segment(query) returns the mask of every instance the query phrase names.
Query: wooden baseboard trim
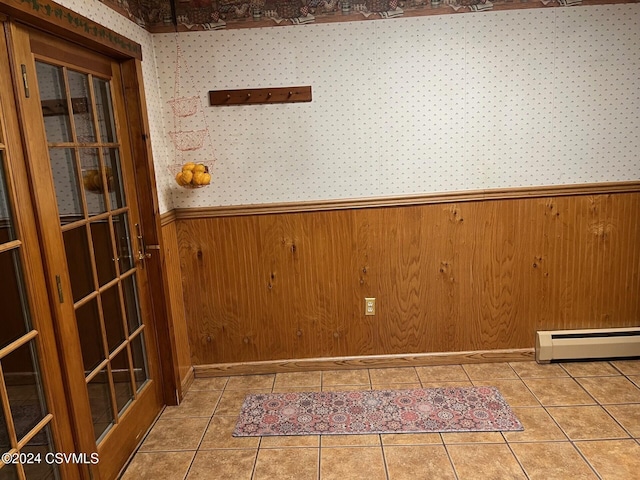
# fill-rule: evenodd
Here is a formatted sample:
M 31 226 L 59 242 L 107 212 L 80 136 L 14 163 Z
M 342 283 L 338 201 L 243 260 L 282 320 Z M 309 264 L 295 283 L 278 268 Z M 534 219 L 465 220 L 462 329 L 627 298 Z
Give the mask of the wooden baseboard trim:
M 183 400 L 185 395 L 188 391 L 194 381 L 195 377 L 194 367 L 191 367 L 181 382 L 181 394 L 180 403 Z
M 193 365 L 195 378 L 258 374 L 267 374 L 321 370 L 334 370 L 376 368 L 424 366 L 479 363 L 530 361 L 535 359 L 535 348 L 526 349 L 494 350 L 481 351 L 388 355 L 342 357 L 282 360 L 254 362 L 201 365 Z

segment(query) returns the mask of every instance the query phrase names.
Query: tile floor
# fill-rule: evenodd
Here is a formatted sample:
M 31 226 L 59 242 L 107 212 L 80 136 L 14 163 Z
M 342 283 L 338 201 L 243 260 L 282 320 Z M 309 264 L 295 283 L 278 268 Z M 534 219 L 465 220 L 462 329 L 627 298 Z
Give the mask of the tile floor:
M 263 480 L 320 480 L 521 479 L 640 479 L 640 360 L 539 365 L 534 362 L 502 363 L 294 373 L 216 378 L 197 378 L 180 406 L 166 408 L 144 441 L 123 475 L 122 480 L 198 480 L 202 479 Z M 418 434 L 233 438 L 232 433 L 245 393 L 267 392 L 405 388 L 496 385 L 525 426 L 524 432 Z

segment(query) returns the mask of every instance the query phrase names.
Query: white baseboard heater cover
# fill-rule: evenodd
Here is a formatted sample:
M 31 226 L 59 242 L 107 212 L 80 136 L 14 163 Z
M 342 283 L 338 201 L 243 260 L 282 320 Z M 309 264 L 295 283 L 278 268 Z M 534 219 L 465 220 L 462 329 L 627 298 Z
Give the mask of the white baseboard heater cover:
M 591 359 L 633 357 L 640 356 L 640 327 L 633 327 L 629 328 L 596 329 L 574 330 L 538 331 L 536 337 L 536 362 L 545 363 L 556 360 L 568 360 Z

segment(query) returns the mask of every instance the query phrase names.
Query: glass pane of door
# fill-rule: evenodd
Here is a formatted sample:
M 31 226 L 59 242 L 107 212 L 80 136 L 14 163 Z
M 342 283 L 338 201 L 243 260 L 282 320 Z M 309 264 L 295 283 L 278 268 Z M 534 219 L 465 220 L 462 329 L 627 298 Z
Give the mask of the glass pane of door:
M 6 453 L 13 454 L 15 459 L 20 453 L 55 452 L 49 425 L 53 417 L 49 412 L 45 398 L 36 344 L 39 340 L 39 332 L 33 329 L 25 282 L 23 277 L 22 244 L 17 234 L 18 230 L 12 210 L 12 202 L 8 186 L 5 162 L 7 158 L 6 146 L 0 140 L 0 273 L 0 303 L 2 307 L 2 327 L 0 331 L 0 454 Z M 0 462 L 0 480 L 60 479 L 57 465 L 46 465 L 40 469 L 31 465 Z M 2 123 L 0 118 L 0 133 L 2 130 Z
M 100 443 L 133 404 L 148 378 L 147 360 L 137 291 L 135 254 L 130 236 L 133 215 L 125 190 L 120 142 L 114 110 L 110 80 L 64 66 L 54 65 L 41 60 L 36 60 L 38 83 L 59 213 L 59 223 L 63 237 L 83 360 L 84 370 L 96 441 Z

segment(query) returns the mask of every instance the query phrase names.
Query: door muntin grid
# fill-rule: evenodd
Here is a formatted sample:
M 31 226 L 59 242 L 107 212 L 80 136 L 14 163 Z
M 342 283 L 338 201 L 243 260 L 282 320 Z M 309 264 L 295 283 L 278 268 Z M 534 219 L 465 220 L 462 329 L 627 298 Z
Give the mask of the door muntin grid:
M 25 281 L 23 275 L 23 250 L 12 206 L 12 199 L 7 182 L 8 178 L 5 163 L 8 157 L 2 134 L 2 117 L 0 111 L 0 273 L 0 301 L 3 305 L 2 326 L 0 330 L 0 454 L 8 455 L 10 462 L 0 461 L 0 476 L 3 480 L 60 479 L 57 465 L 42 464 L 38 468 L 18 462 L 20 455 L 35 455 L 40 454 L 41 458 L 55 451 L 51 428 L 53 415 L 49 412 L 45 398 L 36 344 L 39 340 L 39 332 L 33 328 Z
M 111 94 L 110 80 L 37 59 L 36 69 L 51 163 L 76 317 L 96 440 L 100 441 L 133 402 L 148 378 L 139 304 L 135 285 L 137 268 L 130 236 L 131 209 L 127 202 L 116 121 Z

